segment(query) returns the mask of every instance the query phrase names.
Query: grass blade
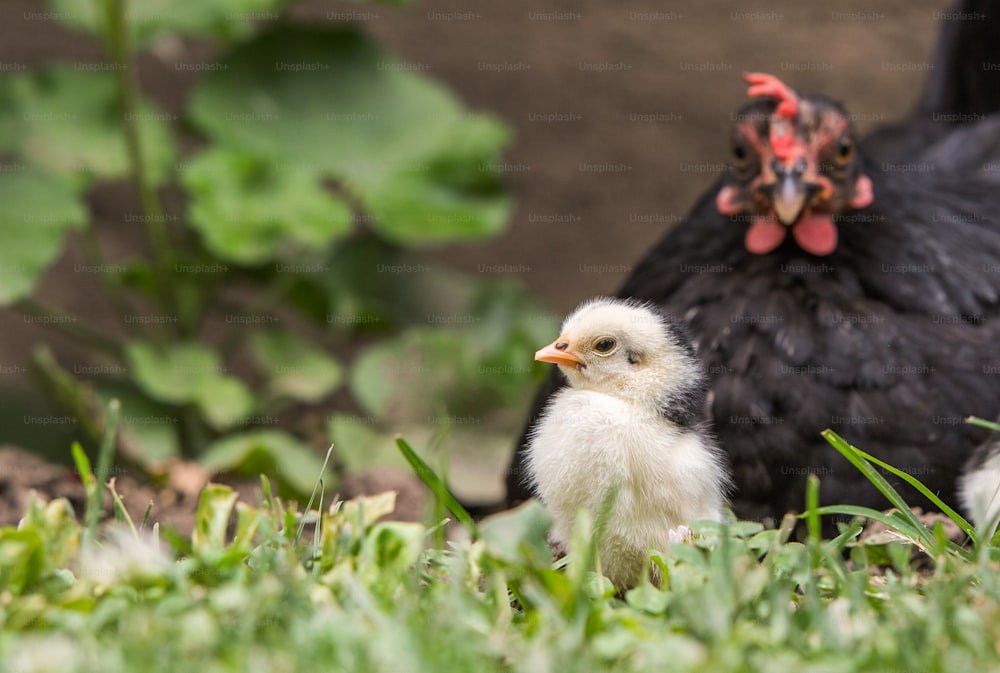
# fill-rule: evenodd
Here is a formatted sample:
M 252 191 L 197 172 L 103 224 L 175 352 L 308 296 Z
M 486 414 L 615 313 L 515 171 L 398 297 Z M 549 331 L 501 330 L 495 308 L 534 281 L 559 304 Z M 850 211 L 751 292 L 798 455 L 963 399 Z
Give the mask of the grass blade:
M 264 500 L 267 506 L 267 511 L 273 511 L 273 499 L 270 481 L 265 474 L 261 474 L 260 477 Z
M 862 450 L 855 448 L 860 456 L 907 482 L 928 499 L 963 530 L 972 540 L 976 540 L 976 534 L 974 526 L 958 513 L 941 500 L 917 479 L 911 475 L 873 456 Z
M 940 540 L 936 536 L 935 531 L 928 529 L 918 518 L 916 526 L 899 510 L 890 514 L 866 507 L 849 505 L 834 505 L 818 508 L 817 513 L 821 515 L 863 517 L 880 523 L 911 541 L 921 549 L 929 553 L 934 550 L 941 550 Z M 966 559 L 970 558 L 970 551 L 948 539 L 946 549 Z
M 862 519 L 858 517 L 854 517 L 849 525 L 846 526 L 838 536 L 826 543 L 827 548 L 832 552 L 841 553 L 846 547 L 849 542 L 857 537 L 863 529 L 864 523 Z
M 129 515 L 124 503 L 116 489 L 116 478 L 112 478 L 106 486 L 111 494 L 114 506 L 115 515 L 117 520 L 126 522 L 134 536 L 138 538 L 139 534 L 130 515 Z
M 995 432 L 1000 432 L 1000 424 L 977 417 L 971 416 L 966 418 L 966 422 L 972 425 L 989 429 Z
M 119 400 L 113 399 L 108 402 L 104 436 L 101 442 L 98 455 L 96 474 L 92 476 L 90 463 L 79 444 L 74 443 L 72 450 L 74 461 L 86 488 L 87 496 L 84 519 L 84 532 L 85 538 L 92 541 L 96 539 L 96 534 L 103 506 L 103 489 L 107 480 L 115 450 L 116 439 L 120 423 L 121 407 Z
M 450 492 L 445 484 L 430 467 L 401 436 L 396 436 L 396 443 L 404 457 L 408 462 L 418 478 L 430 489 L 437 499 L 455 518 L 461 524 L 467 529 L 474 540 L 479 538 L 477 527 L 471 516 Z
M 848 443 L 833 430 L 827 429 L 821 433 L 826 440 L 861 472 L 889 501 L 892 505 L 909 524 L 924 548 L 933 548 L 934 542 L 932 534 L 912 511 L 906 501 L 878 471 L 874 469 L 862 452 Z
M 918 530 L 924 526 L 918 522 L 915 526 L 909 520 L 896 515 L 897 513 L 890 514 L 867 507 L 850 505 L 831 505 L 818 508 L 816 513 L 823 515 L 863 517 L 880 523 L 922 545 L 924 541 Z
M 99 450 L 96 471 L 96 478 L 98 485 L 103 486 L 107 481 L 115 451 L 116 441 L 121 418 L 121 402 L 117 399 L 111 399 L 107 405 L 107 412 L 104 435 Z
M 151 512 L 154 502 L 150 501 L 145 511 L 139 527 L 139 534 L 143 533 L 150 521 Z
M 88 496 L 88 505 L 89 503 L 89 497 L 94 481 L 91 464 L 85 452 L 79 442 L 74 441 L 71 446 L 71 454 L 79 476 Z
M 298 541 L 306 525 L 307 515 L 316 499 L 318 494 L 320 502 L 322 502 L 322 494 L 324 487 L 324 476 L 335 445 L 331 444 L 328 449 L 315 485 L 313 490 L 307 503 L 294 537 L 295 541 Z M 265 490 L 267 499 L 270 500 L 270 485 L 261 474 Z M 322 520 L 322 511 L 320 511 L 319 516 Z
M 812 544 L 818 545 L 822 535 L 821 520 L 820 515 L 816 512 L 819 508 L 819 480 L 815 475 L 810 474 L 807 480 L 806 491 L 806 511 L 804 515 L 807 521 L 809 539 Z

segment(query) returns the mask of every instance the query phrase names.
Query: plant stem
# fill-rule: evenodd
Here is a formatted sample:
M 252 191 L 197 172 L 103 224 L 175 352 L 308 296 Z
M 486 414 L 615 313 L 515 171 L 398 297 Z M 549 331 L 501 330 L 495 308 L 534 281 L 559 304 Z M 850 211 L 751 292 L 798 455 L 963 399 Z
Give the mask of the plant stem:
M 48 347 L 43 344 L 33 348 L 31 354 L 31 365 L 32 373 L 44 394 L 69 412 L 79 421 L 82 431 L 94 442 L 100 443 L 106 435 L 108 419 L 106 415 L 105 405 L 92 385 L 79 381 L 74 374 L 59 364 Z M 149 461 L 144 455 L 135 438 L 129 433 L 120 433 L 117 438 L 116 449 L 117 453 L 129 467 L 147 479 L 155 479 L 157 475 L 150 472 Z
M 147 171 L 139 121 L 140 117 L 139 105 L 140 97 L 137 68 L 133 55 L 126 23 L 126 0 L 105 0 L 106 26 L 106 42 L 110 60 L 115 66 L 120 91 L 125 137 L 131 172 L 141 201 L 149 241 L 156 264 L 158 290 L 163 306 L 177 314 L 179 307 L 173 288 L 171 274 L 175 256 L 158 193 Z
M 119 358 L 121 354 L 121 345 L 115 340 L 98 330 L 81 321 L 77 316 L 51 307 L 37 299 L 26 298 L 19 301 L 16 306 L 25 317 L 25 322 L 34 322 L 61 332 L 77 341 L 86 343 Z

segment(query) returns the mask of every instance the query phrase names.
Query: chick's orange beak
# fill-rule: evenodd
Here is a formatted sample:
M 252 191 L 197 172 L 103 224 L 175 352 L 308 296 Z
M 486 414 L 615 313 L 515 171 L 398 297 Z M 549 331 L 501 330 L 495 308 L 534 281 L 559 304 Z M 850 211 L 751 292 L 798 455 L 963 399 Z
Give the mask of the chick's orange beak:
M 561 335 L 552 343 L 537 351 L 535 355 L 535 360 L 560 365 L 584 365 L 584 360 L 570 350 L 570 343 L 567 335 Z

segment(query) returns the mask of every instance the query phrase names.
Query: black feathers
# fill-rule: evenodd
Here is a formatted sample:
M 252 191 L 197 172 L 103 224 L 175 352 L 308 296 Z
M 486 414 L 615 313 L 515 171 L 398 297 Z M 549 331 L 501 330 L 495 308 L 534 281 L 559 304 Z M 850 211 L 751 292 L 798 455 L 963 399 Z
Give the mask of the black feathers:
M 696 353 L 696 348 L 683 322 L 670 314 L 663 313 L 660 308 L 653 306 L 661 315 L 674 344 L 680 348 L 689 359 L 692 373 L 681 390 L 674 391 L 669 402 L 661 407 L 660 412 L 663 417 L 681 427 L 690 429 L 697 428 L 705 424 L 707 408 L 705 404 L 708 387 L 708 380 L 701 362 Z

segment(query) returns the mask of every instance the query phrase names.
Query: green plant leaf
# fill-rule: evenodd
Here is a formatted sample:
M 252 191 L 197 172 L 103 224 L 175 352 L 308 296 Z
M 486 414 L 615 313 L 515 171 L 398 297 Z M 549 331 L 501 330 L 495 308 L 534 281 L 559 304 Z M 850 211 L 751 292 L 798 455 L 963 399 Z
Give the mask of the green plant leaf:
M 441 403 L 454 415 L 475 416 L 509 409 L 517 413 L 530 402 L 530 390 L 536 369 L 532 354 L 557 333 L 558 325 L 547 312 L 535 307 L 520 288 L 509 286 L 502 290 L 494 283 L 484 283 L 471 298 L 471 306 L 449 312 L 435 311 L 424 314 L 425 326 L 414 327 L 367 347 L 356 359 L 349 378 L 351 391 L 366 412 L 381 419 L 404 420 L 440 415 Z
M 239 502 L 236 504 L 237 514 L 237 525 L 233 537 L 233 546 L 239 548 L 252 549 L 254 537 L 259 529 L 261 522 L 265 517 L 265 512 Z
M 312 490 L 317 479 L 323 473 L 323 461 L 313 450 L 288 433 L 274 430 L 263 430 L 246 432 L 225 437 L 212 444 L 199 459 L 202 466 L 212 472 L 230 471 L 246 475 L 266 474 L 275 477 L 280 484 L 300 495 L 308 495 Z M 328 486 L 332 481 L 327 479 Z
M 526 413 L 531 395 L 527 392 L 536 381 L 540 381 L 549 374 L 549 366 L 535 361 L 532 354 L 542 345 L 549 342 L 558 334 L 559 322 L 554 315 L 541 307 L 520 285 L 509 282 L 486 282 L 481 284 L 472 302 L 471 314 L 477 319 L 470 324 L 469 342 L 475 364 L 464 376 L 464 380 L 474 381 L 477 390 L 483 391 L 482 398 L 486 405 Z
M 280 164 L 292 164 L 335 179 L 358 198 L 376 215 L 372 224 L 384 237 L 407 245 L 474 239 L 494 234 L 505 225 L 511 205 L 501 180 L 503 171 L 497 154 L 510 135 L 504 126 L 489 116 L 471 117 L 445 88 L 383 52 L 377 44 L 355 28 L 323 30 L 284 27 L 243 44 L 222 59 L 225 69 L 207 74 L 194 91 L 189 113 L 194 123 L 216 141 Z
M 16 134 L 15 154 L 34 165 L 79 181 L 84 176 L 109 179 L 127 178 L 130 170 L 126 147 L 123 115 L 118 98 L 117 84 L 113 73 L 91 71 L 56 65 L 44 71 L 14 75 L 2 84 L 10 107 L 0 110 L 15 119 L 1 124 L 13 129 Z M 173 118 L 148 101 L 140 101 L 138 125 L 145 154 L 146 169 L 155 184 L 164 181 L 169 174 L 176 151 L 168 124 Z
M 167 406 L 153 401 L 129 385 L 107 382 L 101 382 L 94 387 L 105 404 L 112 398 L 120 399 L 122 407 L 121 428 L 120 433 L 129 437 L 129 444 L 136 447 L 147 465 L 161 465 L 167 460 L 180 456 L 181 450 L 177 418 L 170 413 Z
M 268 375 L 267 392 L 274 397 L 285 397 L 309 403 L 318 402 L 337 388 L 343 380 L 343 371 L 338 361 L 321 349 L 290 332 L 284 331 L 261 331 L 253 334 L 250 339 L 250 350 L 255 362 Z
M 409 464 L 400 453 L 392 436 L 378 432 L 373 424 L 374 417 L 360 418 L 338 414 L 331 418 L 327 426 L 328 437 L 335 447 L 334 453 L 340 465 L 350 472 L 360 472 L 376 466 L 387 466 L 407 469 Z
M 196 513 L 195 526 L 192 537 L 192 546 L 195 552 L 202 553 L 209 551 L 223 551 L 226 546 L 226 537 L 230 516 L 239 494 L 227 486 L 219 484 L 209 484 L 201 491 Z
M 365 557 L 382 573 L 386 573 L 391 577 L 403 573 L 417 562 L 424 543 L 425 531 L 421 525 L 410 522 L 387 521 L 375 524 L 367 534 L 363 548 Z
M 478 289 L 476 282 L 441 265 L 429 262 L 426 257 L 387 243 L 367 232 L 336 245 L 325 261 L 323 273 L 303 276 L 327 298 L 328 305 L 323 306 L 321 319 L 338 330 L 363 331 L 389 331 L 410 323 L 424 322 L 431 313 L 460 313 L 468 304 Z
M 377 342 L 365 350 L 356 360 L 350 374 L 350 390 L 366 412 L 380 418 L 405 418 L 426 417 L 435 411 L 435 400 L 440 400 L 459 383 L 462 371 L 468 367 L 467 361 L 470 356 L 466 342 L 456 332 L 427 328 L 416 328 L 405 332 L 397 338 Z
M 8 527 L 0 529 L 0 567 L 3 571 L 0 575 L 0 587 L 3 591 L 18 595 L 34 585 L 47 565 L 47 561 L 43 542 L 39 534 L 32 528 L 18 529 Z
M 61 253 L 65 237 L 69 231 L 84 229 L 89 216 L 69 178 L 27 170 L 0 173 L 0 228 L 3 232 L 4 241 L 0 248 L 0 306 L 9 304 L 31 294 L 47 268 Z
M 218 430 L 224 430 L 242 423 L 254 408 L 254 399 L 248 388 L 238 378 L 218 376 L 206 379 L 196 391 L 193 400 L 202 414 L 212 427 Z
M 238 150 L 216 147 L 200 154 L 185 164 L 181 171 L 181 179 L 190 194 L 188 209 L 190 223 L 200 234 L 210 250 L 224 259 L 248 265 L 260 264 L 272 260 L 300 261 L 304 254 L 324 249 L 352 229 L 353 216 L 350 207 L 324 190 L 317 173 L 293 163 L 279 164 Z
M 71 446 L 71 453 L 74 465 L 88 495 L 96 483 L 92 470 L 90 461 L 81 445 L 74 441 Z
M 495 157 L 498 148 L 506 144 L 509 134 L 505 129 L 486 117 L 469 117 L 461 124 L 457 124 L 450 129 L 451 135 L 439 146 L 438 153 L 420 165 L 407 168 L 392 180 L 375 182 L 362 192 L 362 202 L 375 219 L 373 223 L 377 231 L 390 240 L 409 245 L 415 245 L 494 235 L 503 229 L 510 215 L 512 205 L 510 199 L 498 198 L 504 188 L 500 163 Z
M 195 343 L 178 343 L 160 347 L 142 341 L 134 341 L 126 345 L 125 354 L 135 380 L 142 390 L 156 400 L 177 405 L 193 403 L 211 424 L 218 429 L 230 427 L 242 421 L 253 409 L 254 401 L 250 392 L 237 378 L 226 376 L 218 354 L 204 345 Z
M 143 389 L 155 399 L 174 404 L 188 403 L 194 400 L 203 381 L 221 375 L 221 363 L 217 353 L 205 346 L 193 343 L 172 345 L 160 348 L 149 343 L 136 341 L 126 345 L 125 353 L 135 379 Z
M 543 505 L 537 499 L 532 499 L 519 507 L 493 515 L 482 520 L 479 525 L 479 531 L 491 554 L 507 562 L 516 563 L 527 557 L 534 562 L 546 565 L 551 563 L 552 552 L 546 535 L 551 525 L 551 518 Z
M 539 345 L 551 341 L 561 325 L 556 315 L 545 309 L 518 283 L 498 281 L 481 283 L 471 301 L 472 312 L 477 318 L 473 325 L 477 333 L 476 340 L 482 353 L 492 355 L 502 352 L 513 343 L 531 348 L 532 355 Z
M 627 592 L 625 597 L 628 604 L 647 613 L 656 615 L 661 614 L 665 611 L 669 600 L 669 595 L 648 583 L 643 583 Z
M 359 496 L 343 502 L 339 506 L 338 517 L 351 524 L 358 524 L 363 531 L 369 528 L 379 519 L 395 512 L 397 494 L 393 491 L 386 491 L 381 493 L 365 496 Z
M 132 43 L 138 47 L 146 46 L 160 38 L 175 38 L 185 36 L 231 40 L 243 38 L 253 32 L 257 23 L 262 20 L 276 20 L 287 0 L 142 0 L 128 4 L 128 25 Z M 68 26 L 102 36 L 104 23 L 104 3 L 87 0 L 47 0 L 58 17 Z

